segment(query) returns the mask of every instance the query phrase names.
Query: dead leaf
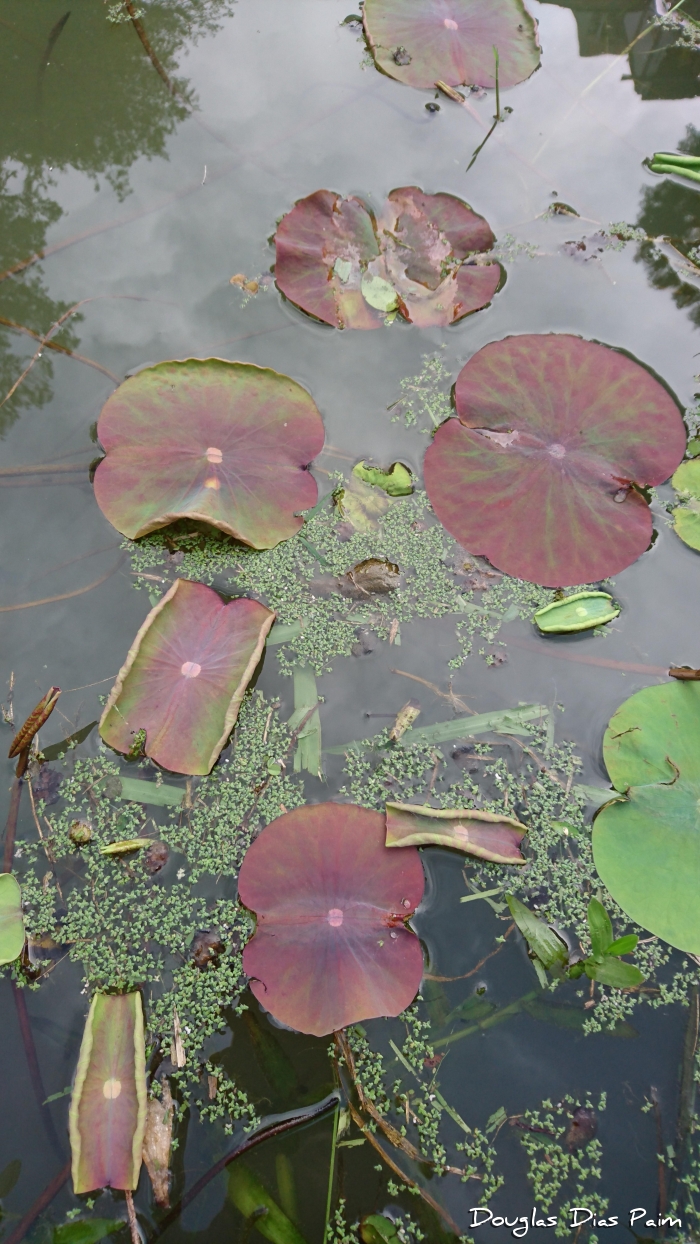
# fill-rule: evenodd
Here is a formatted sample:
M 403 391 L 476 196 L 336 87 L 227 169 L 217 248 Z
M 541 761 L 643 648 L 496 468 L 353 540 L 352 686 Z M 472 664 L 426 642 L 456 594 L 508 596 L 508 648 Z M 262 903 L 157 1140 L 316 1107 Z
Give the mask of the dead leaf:
M 592 1109 L 584 1107 L 577 1107 L 574 1111 L 570 1126 L 566 1134 L 565 1141 L 570 1152 L 584 1147 L 595 1137 L 598 1127 L 597 1116 Z
M 192 958 L 196 966 L 201 969 L 206 967 L 209 963 L 214 962 L 225 949 L 224 944 L 220 939 L 219 933 L 214 930 L 200 930 L 195 935 L 191 948 Z
M 338 580 L 338 586 L 342 594 L 357 599 L 361 599 L 373 594 L 386 594 L 396 589 L 400 582 L 400 571 L 398 565 L 379 558 L 369 558 L 357 564 Z
M 170 1158 L 172 1138 L 173 1104 L 168 1078 L 162 1078 L 162 1098 L 148 1098 L 146 1121 L 142 1152 L 151 1182 L 156 1202 L 162 1208 L 169 1208 Z
M 700 680 L 700 670 L 691 668 L 686 666 L 679 667 L 671 666 L 668 672 L 670 677 L 680 680 L 686 680 L 691 681 Z
M 176 1006 L 173 1009 L 173 1036 L 171 1042 L 171 1060 L 174 1066 L 179 1069 L 185 1065 L 186 1061 L 186 1057 L 181 1035 L 181 1026 Z
M 389 735 L 390 739 L 395 742 L 399 740 L 402 736 L 413 724 L 421 712 L 421 706 L 416 700 L 410 699 L 398 712 L 393 726 Z

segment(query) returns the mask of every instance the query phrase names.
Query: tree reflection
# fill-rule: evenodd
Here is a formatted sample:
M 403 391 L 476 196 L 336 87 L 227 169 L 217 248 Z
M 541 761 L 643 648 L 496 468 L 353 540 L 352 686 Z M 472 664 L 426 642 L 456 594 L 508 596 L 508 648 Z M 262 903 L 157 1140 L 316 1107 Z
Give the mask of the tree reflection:
M 654 0 L 584 0 L 542 0 L 572 10 L 577 24 L 580 56 L 584 57 L 623 53 L 629 48 L 629 78 L 634 81 L 635 90 L 644 99 L 692 98 L 700 94 L 700 52 L 677 46 L 678 32 L 653 23 L 658 16 Z M 686 0 L 682 10 L 696 19 L 700 18 L 700 0 Z M 631 44 L 650 26 L 651 30 L 630 48 Z
M 197 103 L 186 80 L 177 77 L 177 64 L 185 46 L 216 30 L 233 9 L 233 0 L 169 0 L 163 3 L 140 2 L 138 8 L 152 47 L 178 94 L 170 93 L 148 58 L 122 2 L 70 5 L 70 0 L 3 0 L 0 16 L 0 252 L 0 272 L 44 248 L 47 228 L 59 220 L 63 210 L 51 197 L 54 173 L 75 169 L 94 179 L 97 190 L 103 176 L 122 200 L 129 192 L 129 169 L 139 157 L 165 157 L 167 138 Z M 22 368 L 15 350 L 21 338 L 1 324 L 2 319 L 15 321 L 43 335 L 69 305 L 50 298 L 38 266 L 0 282 L 0 401 Z M 44 405 L 52 396 L 52 366 L 45 354 L 12 400 L 0 409 L 0 437 L 24 408 Z M 78 341 L 74 319 L 54 339 L 73 349 Z
M 643 228 L 650 238 L 665 237 L 685 256 L 700 243 L 700 194 L 698 190 L 678 183 L 670 178 L 663 178 L 656 185 L 643 189 L 641 209 L 637 225 Z M 683 279 L 665 255 L 660 252 L 652 241 L 640 243 L 637 259 L 645 264 L 650 282 L 655 288 L 669 290 L 677 307 L 687 312 L 695 325 L 700 327 L 700 286 Z M 685 136 L 678 144 L 678 150 L 687 154 L 700 156 L 700 131 L 688 125 Z

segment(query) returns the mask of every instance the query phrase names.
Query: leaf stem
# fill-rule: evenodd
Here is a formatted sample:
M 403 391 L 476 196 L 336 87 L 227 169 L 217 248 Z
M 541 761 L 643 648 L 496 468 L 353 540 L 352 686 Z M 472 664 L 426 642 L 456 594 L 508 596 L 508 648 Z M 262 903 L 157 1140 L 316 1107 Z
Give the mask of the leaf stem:
M 327 1244 L 329 1236 L 334 1184 L 336 1150 L 338 1133 L 338 1129 L 340 1110 L 340 1101 L 338 1101 L 334 1115 L 334 1120 L 331 1147 L 327 1196 L 325 1220 L 323 1239 L 323 1244 Z
M 499 75 L 499 54 L 496 45 L 493 45 L 493 49 L 495 64 L 495 82 L 496 104 L 496 115 L 495 119 L 497 122 L 501 120 L 500 109 Z

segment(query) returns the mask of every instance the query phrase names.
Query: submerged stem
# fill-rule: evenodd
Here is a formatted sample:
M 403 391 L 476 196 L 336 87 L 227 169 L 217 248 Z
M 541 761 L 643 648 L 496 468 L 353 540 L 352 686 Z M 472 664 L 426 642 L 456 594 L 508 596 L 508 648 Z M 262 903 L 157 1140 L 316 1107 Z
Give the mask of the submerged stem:
M 338 1102 L 335 1112 L 331 1146 L 328 1186 L 323 1240 L 323 1244 L 326 1244 L 329 1234 L 334 1182 L 336 1150 L 338 1133 L 338 1127 L 340 1111 L 340 1102 Z

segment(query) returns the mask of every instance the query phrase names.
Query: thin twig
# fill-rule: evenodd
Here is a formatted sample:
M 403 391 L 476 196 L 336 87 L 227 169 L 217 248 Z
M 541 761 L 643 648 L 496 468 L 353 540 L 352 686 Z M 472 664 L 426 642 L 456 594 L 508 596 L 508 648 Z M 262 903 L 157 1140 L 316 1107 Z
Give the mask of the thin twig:
M 153 49 L 148 37 L 131 0 L 124 0 L 125 7 L 130 17 L 133 26 L 151 62 L 172 96 L 177 99 L 188 108 L 191 109 L 191 105 L 172 82 Z
M 50 340 L 43 343 L 46 347 L 56 352 L 62 353 L 99 371 L 115 382 L 119 383 L 118 377 L 107 368 L 96 361 L 80 354 L 61 344 Z M 29 336 L 41 342 L 41 335 L 28 327 L 8 318 L 0 316 L 0 324 Z
M 490 952 L 485 956 L 468 972 L 462 975 L 456 976 L 441 976 L 424 973 L 424 979 L 442 982 L 448 982 L 467 979 L 477 973 L 486 962 L 499 953 L 504 947 L 505 941 L 495 949 Z M 506 931 L 503 935 L 504 939 L 508 937 L 515 928 L 515 924 L 511 923 Z
M 14 856 L 16 830 L 23 783 L 22 779 L 16 777 L 13 782 L 11 793 L 10 805 L 5 830 L 3 871 L 7 873 L 12 871 Z
M 53 324 L 45 335 L 39 339 L 39 345 L 28 365 L 12 386 L 0 403 L 0 409 L 7 403 L 27 376 L 42 353 L 49 340 L 72 315 L 84 304 L 93 299 L 82 299 L 70 308 Z
M 127 1212 L 132 1244 L 141 1244 L 141 1239 L 133 1199 L 133 1194 L 131 1190 L 127 1189 L 125 1193 Z
M 59 602 L 87 593 L 108 580 L 119 568 L 123 562 L 124 558 L 122 555 L 110 571 L 89 585 L 69 592 L 33 601 L 4 606 L 0 606 L 0 613 L 19 610 Z
M 406 677 L 425 686 L 438 696 L 450 702 L 452 706 L 468 713 L 472 715 L 476 715 L 476 710 L 472 709 L 462 698 L 458 696 L 452 691 L 448 693 L 441 691 L 439 687 L 433 683 L 419 676 L 391 667 L 390 672 Z

